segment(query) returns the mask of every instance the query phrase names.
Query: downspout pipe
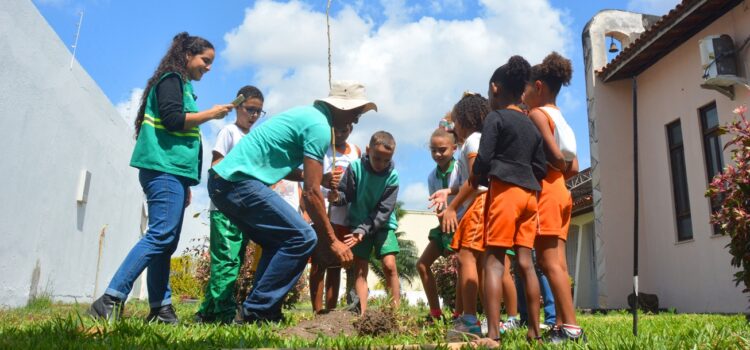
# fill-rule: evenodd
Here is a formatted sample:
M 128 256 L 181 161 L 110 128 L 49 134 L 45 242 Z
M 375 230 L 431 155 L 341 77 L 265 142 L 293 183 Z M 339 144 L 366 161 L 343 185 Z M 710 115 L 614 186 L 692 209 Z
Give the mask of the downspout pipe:
M 634 220 L 633 233 L 634 242 L 633 250 L 634 254 L 633 259 L 633 285 L 634 301 L 632 306 L 633 322 L 633 335 L 638 337 L 638 310 L 639 292 L 638 283 L 639 243 L 639 174 L 638 169 L 639 165 L 638 140 L 638 116 L 637 81 L 635 75 L 632 78 L 632 99 L 633 121 L 633 174 L 634 182 L 633 186 Z

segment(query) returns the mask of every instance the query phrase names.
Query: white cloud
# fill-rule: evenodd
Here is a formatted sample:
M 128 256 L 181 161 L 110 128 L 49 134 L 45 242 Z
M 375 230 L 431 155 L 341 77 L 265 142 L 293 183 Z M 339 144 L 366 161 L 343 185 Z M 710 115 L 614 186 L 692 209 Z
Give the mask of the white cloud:
M 676 6 L 680 1 L 678 0 L 629 0 L 626 8 L 630 11 L 649 14 L 656 15 L 664 15 Z
M 427 210 L 429 194 L 427 183 L 417 182 L 408 185 L 400 190 L 399 196 L 399 200 L 404 201 L 404 209 Z
M 383 7 L 391 6 L 391 11 L 385 11 L 388 18 L 382 25 L 377 25 L 348 5 L 332 16 L 331 23 L 334 79 L 356 79 L 366 84 L 370 98 L 378 104 L 380 113 L 368 113 L 355 128 L 352 140 L 367 140 L 372 132 L 382 129 L 392 132 L 400 144 L 422 145 L 445 112 L 451 108 L 464 90 L 471 90 L 486 93 L 488 77 L 513 54 L 522 54 L 534 65 L 551 51 L 571 52 L 572 35 L 563 22 L 563 14 L 544 0 L 511 1 L 499 0 L 481 0 L 482 17 L 466 20 L 440 20 L 427 16 L 411 22 L 405 21 L 395 9 L 411 13 L 402 0 L 383 0 Z M 253 67 L 256 83 L 266 94 L 266 110 L 279 111 L 298 105 L 311 103 L 315 98 L 324 97 L 328 92 L 327 51 L 325 13 L 313 11 L 312 7 L 298 1 L 284 3 L 262 0 L 246 10 L 244 22 L 223 37 L 228 46 L 221 54 L 233 68 Z M 461 1 L 445 1 L 454 5 Z
M 131 90 L 129 99 L 119 102 L 115 106 L 116 109 L 125 121 L 128 126 L 132 129 L 134 126 L 134 122 L 136 118 L 137 113 L 140 106 L 140 100 L 143 93 L 145 89 L 139 88 L 135 88 Z

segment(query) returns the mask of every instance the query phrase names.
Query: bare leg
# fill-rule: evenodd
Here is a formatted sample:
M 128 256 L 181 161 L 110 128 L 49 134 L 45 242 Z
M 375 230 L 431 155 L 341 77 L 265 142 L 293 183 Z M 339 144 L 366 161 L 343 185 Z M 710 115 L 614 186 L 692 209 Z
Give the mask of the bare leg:
M 383 257 L 382 260 L 383 271 L 386 278 L 386 286 L 389 292 L 392 299 L 392 305 L 396 310 L 400 305 L 400 283 L 397 270 L 396 262 L 396 258 L 395 254 L 388 254 Z
M 326 292 L 325 297 L 325 301 L 326 309 L 331 310 L 336 308 L 338 304 L 339 293 L 341 278 L 341 268 L 329 268 L 326 273 L 325 282 L 325 288 Z
M 438 293 L 434 275 L 431 270 L 432 264 L 439 258 L 441 254 L 439 245 L 431 240 L 419 259 L 417 263 L 417 269 L 421 279 L 430 310 L 436 310 L 440 309 Z
M 310 294 L 313 311 L 316 315 L 318 313 L 322 310 L 323 298 L 323 291 L 324 287 L 323 283 L 325 271 L 325 269 L 321 268 L 320 265 L 312 263 L 311 265 L 309 281 L 310 287 Z
M 520 272 L 524 280 L 524 284 L 526 296 L 528 319 L 528 328 L 527 337 L 534 340 L 540 336 L 539 325 L 540 293 L 539 284 L 533 264 L 531 254 L 531 249 L 523 247 L 517 247 L 517 253 Z
M 360 304 L 361 314 L 365 313 L 367 306 L 368 294 L 367 277 L 369 269 L 368 262 L 367 260 L 362 259 L 355 257 L 354 269 L 355 271 L 355 290 L 359 299 Z
M 500 307 L 500 301 L 502 296 L 505 253 L 506 248 L 492 247 L 488 247 L 485 253 L 484 287 L 485 291 L 485 312 L 487 317 L 488 331 L 487 337 L 493 339 L 499 339 L 499 333 Z
M 503 275 L 503 300 L 508 316 L 515 316 L 518 314 L 517 299 L 517 293 L 515 284 L 511 275 L 511 262 L 510 258 L 507 254 L 505 257 L 505 263 L 504 265 L 505 269 Z
M 457 268 L 456 288 L 455 299 L 455 304 L 454 315 L 462 315 L 464 310 L 463 305 L 463 290 L 461 287 L 461 280 L 462 280 L 460 268 Z
M 573 305 L 570 287 L 569 277 L 560 263 L 559 251 L 558 246 L 560 240 L 556 237 L 552 236 L 541 236 L 536 239 L 537 257 L 543 271 L 548 278 L 553 295 L 555 299 L 556 307 L 558 312 L 557 319 L 557 324 L 565 324 L 576 325 L 575 311 Z
M 462 300 L 463 314 L 476 315 L 477 311 L 477 302 L 476 304 L 479 282 L 477 272 L 477 263 L 474 252 L 470 249 L 461 249 L 458 254 L 459 266 L 459 274 L 460 278 L 459 282 L 462 294 Z

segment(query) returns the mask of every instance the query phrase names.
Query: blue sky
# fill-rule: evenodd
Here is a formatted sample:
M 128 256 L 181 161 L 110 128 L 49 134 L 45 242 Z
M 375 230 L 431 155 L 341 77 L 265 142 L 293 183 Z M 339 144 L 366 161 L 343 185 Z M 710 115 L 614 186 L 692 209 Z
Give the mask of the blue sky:
M 593 2 L 554 0 L 478 0 L 411 1 L 399 0 L 332 0 L 333 79 L 355 79 L 366 83 L 370 97 L 380 106 L 380 112 L 366 114 L 350 139 L 363 148 L 369 135 L 376 130 L 385 129 L 395 134 L 398 144 L 395 160 L 401 179 L 400 197 L 410 209 L 426 208 L 426 175 L 434 165 L 427 150 L 427 137 L 442 115 L 449 110 L 466 89 L 486 94 L 486 81 L 493 70 L 513 54 L 524 55 L 533 65 L 555 49 L 574 62 L 574 81 L 561 92 L 558 103 L 576 133 L 581 167 L 590 166 L 584 78 L 580 36 L 585 23 L 601 9 L 621 9 L 662 15 L 675 6 L 677 0 L 606 0 Z M 257 85 L 267 96 L 266 110 L 274 114 L 296 105 L 309 103 L 327 94 L 327 78 L 325 28 L 325 0 L 281 2 L 269 1 L 191 1 L 33 0 L 35 5 L 64 43 L 73 44 L 80 10 L 85 12 L 77 52 L 77 59 L 126 118 L 131 118 L 142 88 L 175 34 L 182 31 L 205 37 L 216 46 L 217 56 L 211 72 L 194 84 L 200 109 L 231 101 L 238 88 L 246 84 Z M 222 121 L 202 125 L 207 146 L 213 146 L 216 133 L 223 123 L 233 122 L 233 115 Z M 194 189 L 196 203 L 207 205 L 208 199 L 204 184 Z

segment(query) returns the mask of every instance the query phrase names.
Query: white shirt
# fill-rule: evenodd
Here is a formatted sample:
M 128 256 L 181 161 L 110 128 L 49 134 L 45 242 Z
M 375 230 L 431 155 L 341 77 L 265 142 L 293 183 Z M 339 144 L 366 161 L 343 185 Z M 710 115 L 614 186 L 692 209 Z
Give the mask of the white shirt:
M 577 149 L 575 135 L 572 129 L 564 118 L 560 110 L 554 107 L 548 106 L 539 107 L 554 124 L 554 128 L 553 132 L 556 143 L 562 154 L 566 162 L 571 162 L 576 156 Z
M 222 128 L 219 132 L 217 136 L 216 142 L 214 146 L 213 151 L 225 156 L 229 153 L 232 149 L 246 134 L 235 124 L 228 124 Z M 210 211 L 217 210 L 212 201 L 209 208 Z
M 336 151 L 336 167 L 346 170 L 351 162 L 355 161 L 361 157 L 361 151 L 357 146 L 347 142 L 347 147 L 345 153 L 343 153 Z M 330 222 L 337 225 L 348 226 L 348 206 L 330 206 Z M 329 147 L 329 148 L 324 158 L 323 168 L 325 174 L 333 171 L 333 154 L 334 148 Z M 326 208 L 328 205 L 327 197 L 329 190 L 321 186 L 321 190 L 325 199 Z
M 279 182 L 272 186 L 272 189 L 293 208 L 299 213 L 301 213 L 300 204 L 300 183 L 298 182 L 286 180 L 280 180 Z
M 463 181 L 467 181 L 471 172 L 471 169 L 469 169 L 469 159 L 477 156 L 478 151 L 481 138 L 481 132 L 474 132 L 468 137 L 467 137 L 462 146 L 461 150 L 461 154 L 458 161 L 460 176 Z M 480 192 L 487 192 L 487 187 L 483 186 L 479 186 L 478 189 Z

